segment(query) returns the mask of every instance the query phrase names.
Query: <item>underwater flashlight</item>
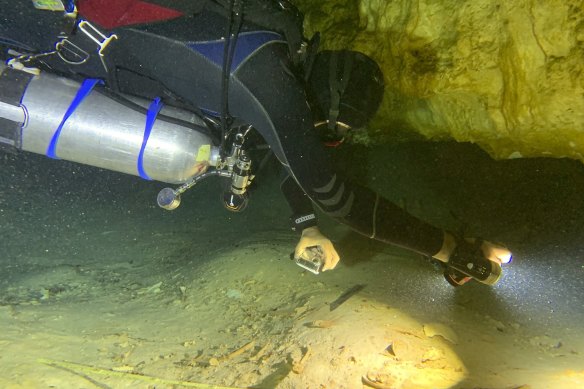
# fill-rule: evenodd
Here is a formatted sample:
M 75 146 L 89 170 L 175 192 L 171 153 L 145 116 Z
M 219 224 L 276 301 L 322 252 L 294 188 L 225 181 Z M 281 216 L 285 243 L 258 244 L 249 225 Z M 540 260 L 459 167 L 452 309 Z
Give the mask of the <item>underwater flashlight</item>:
M 465 276 L 471 277 L 484 284 L 493 285 L 498 282 L 502 274 L 502 270 L 500 265 L 486 258 L 482 255 L 481 248 L 482 241 L 478 240 L 473 244 L 460 244 L 455 251 L 450 257 L 446 265 L 450 270 L 450 275 L 459 278 Z
M 510 254 L 506 255 L 497 257 L 500 259 L 502 264 L 507 264 L 511 262 L 513 257 L 512 254 Z

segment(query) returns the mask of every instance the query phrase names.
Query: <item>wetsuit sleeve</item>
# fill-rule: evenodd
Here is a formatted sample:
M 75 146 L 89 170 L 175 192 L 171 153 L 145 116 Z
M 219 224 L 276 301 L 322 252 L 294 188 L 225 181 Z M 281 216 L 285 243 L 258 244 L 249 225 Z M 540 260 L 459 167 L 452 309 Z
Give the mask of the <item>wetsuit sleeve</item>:
M 316 226 L 317 224 L 317 219 L 311 199 L 307 196 L 301 188 L 291 176 L 287 175 L 282 181 L 280 185 L 282 191 L 292 211 L 292 215 L 290 218 L 291 228 L 296 231 L 300 232 L 309 227 Z

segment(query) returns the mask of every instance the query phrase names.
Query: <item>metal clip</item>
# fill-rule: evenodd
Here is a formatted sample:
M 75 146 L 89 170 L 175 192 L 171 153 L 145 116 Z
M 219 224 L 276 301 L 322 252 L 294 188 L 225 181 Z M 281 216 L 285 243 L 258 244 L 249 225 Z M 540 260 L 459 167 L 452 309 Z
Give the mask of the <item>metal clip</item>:
M 28 54 L 24 54 L 11 49 L 9 49 L 7 53 L 11 56 L 15 56 L 15 58 L 12 58 L 6 61 L 6 65 L 14 69 L 23 71 L 33 75 L 39 75 L 41 70 L 37 67 L 32 66 L 28 66 L 31 62 L 37 59 L 42 57 L 49 56 L 55 53 L 54 51 L 52 52 L 42 53 L 34 55 Z
M 102 57 L 104 56 L 103 52 L 112 40 L 117 39 L 117 35 L 113 34 L 108 37 L 101 32 L 89 22 L 82 20 L 78 25 L 79 30 L 81 31 L 89 38 L 99 46 L 98 54 Z
M 40 69 L 35 67 L 28 67 L 26 66 L 16 58 L 14 58 L 7 61 L 6 60 L 6 65 L 13 69 L 22 71 L 30 74 L 36 76 L 40 75 Z
M 85 63 L 89 58 L 89 54 L 78 46 L 68 40 L 69 39 L 64 38 L 55 45 L 55 49 L 58 56 L 65 62 L 69 64 L 75 65 L 79 65 Z

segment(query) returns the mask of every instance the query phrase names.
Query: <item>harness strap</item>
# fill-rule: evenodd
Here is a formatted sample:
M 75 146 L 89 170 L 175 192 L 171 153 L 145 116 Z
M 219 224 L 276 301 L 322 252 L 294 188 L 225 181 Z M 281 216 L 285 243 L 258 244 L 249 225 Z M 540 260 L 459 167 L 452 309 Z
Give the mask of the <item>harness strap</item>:
M 328 124 L 328 128 L 332 130 L 336 129 L 338 117 L 340 113 L 341 98 L 342 98 L 349 81 L 353 63 L 353 59 L 349 52 L 343 51 L 340 53 L 333 52 L 331 56 L 329 74 L 329 80 L 331 100 L 329 111 Z M 343 72 L 339 80 L 338 69 L 338 60 L 341 53 L 343 54 Z

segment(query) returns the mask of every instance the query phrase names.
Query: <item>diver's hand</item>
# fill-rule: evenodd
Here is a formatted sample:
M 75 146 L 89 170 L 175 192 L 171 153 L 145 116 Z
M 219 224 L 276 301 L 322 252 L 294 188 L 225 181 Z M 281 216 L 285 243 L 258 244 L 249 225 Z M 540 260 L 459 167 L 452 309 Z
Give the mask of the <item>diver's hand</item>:
M 483 241 L 481 245 L 481 250 L 484 257 L 500 265 L 509 263 L 512 258 L 512 253 L 506 247 L 487 241 Z M 450 256 L 456 248 L 456 241 L 453 235 L 445 231 L 443 245 L 440 251 L 433 257 L 443 262 L 447 262 Z M 473 243 L 475 239 L 473 238 L 465 238 L 469 243 Z
M 453 286 L 457 287 L 465 284 L 472 279 L 474 279 L 486 285 L 493 285 L 497 283 L 502 273 L 502 265 L 510 262 L 512 258 L 511 252 L 504 247 L 490 242 L 479 239 L 464 238 L 455 238 L 452 234 L 445 232 L 442 249 L 433 257 L 447 264 L 444 269 L 444 275 L 447 281 Z M 479 266 L 475 269 L 475 264 Z
M 335 268 L 340 259 L 338 254 L 331 241 L 319 231 L 318 227 L 314 226 L 315 227 L 310 227 L 303 230 L 301 238 L 295 249 L 295 257 L 300 257 L 303 252 L 309 247 L 314 246 L 320 246 L 323 252 L 324 262 L 322 271 L 330 270 Z
M 506 248 L 500 245 L 495 244 L 487 241 L 483 241 L 481 248 L 484 256 L 488 259 L 499 264 L 506 264 L 510 262 L 512 258 L 512 253 Z

